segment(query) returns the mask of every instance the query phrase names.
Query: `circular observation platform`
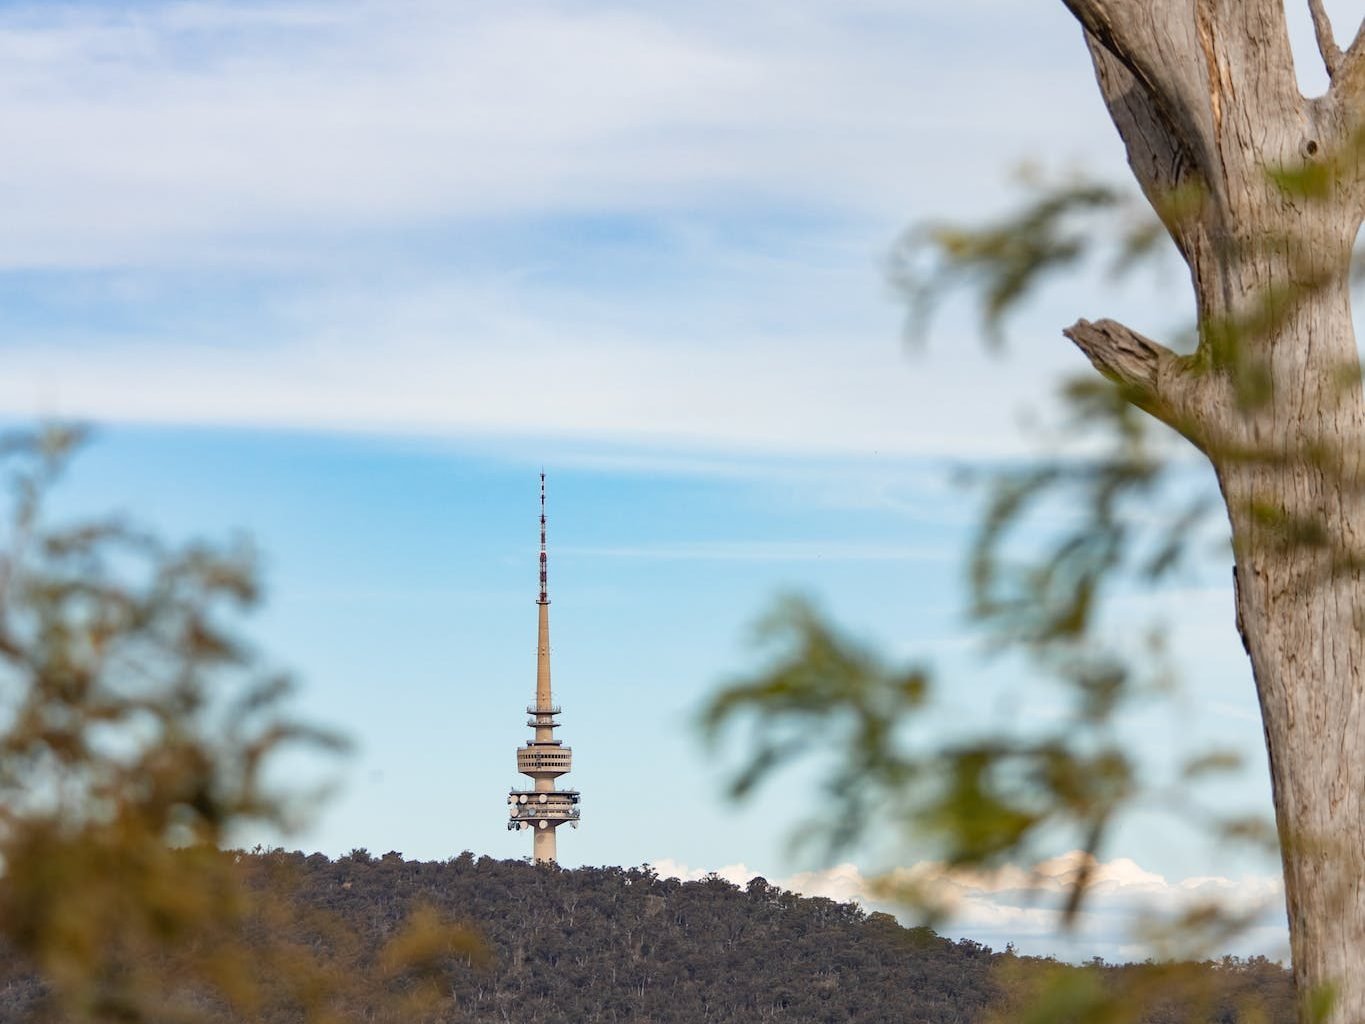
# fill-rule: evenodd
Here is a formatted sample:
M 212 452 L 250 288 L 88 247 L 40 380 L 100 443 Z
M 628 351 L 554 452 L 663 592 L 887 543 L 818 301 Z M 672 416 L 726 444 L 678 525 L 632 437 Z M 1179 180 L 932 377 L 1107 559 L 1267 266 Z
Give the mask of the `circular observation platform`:
M 517 771 L 522 774 L 543 775 L 556 775 L 568 773 L 572 770 L 572 748 L 557 745 L 537 744 L 519 748 L 516 753 Z

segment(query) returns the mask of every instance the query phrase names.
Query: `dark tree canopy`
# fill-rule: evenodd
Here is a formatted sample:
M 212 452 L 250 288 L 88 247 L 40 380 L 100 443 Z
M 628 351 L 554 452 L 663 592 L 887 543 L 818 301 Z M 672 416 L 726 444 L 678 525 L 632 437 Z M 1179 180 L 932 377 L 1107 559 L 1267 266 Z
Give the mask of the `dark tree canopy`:
M 648 867 L 563 870 L 464 854 L 444 862 L 410 862 L 393 852 L 377 858 L 362 850 L 338 859 L 277 851 L 240 857 L 247 875 L 285 909 L 282 940 L 323 947 L 326 959 L 368 984 L 347 986 L 331 1006 L 336 1020 L 479 1022 L 627 1022 L 645 1024 L 779 1020 L 810 1022 L 951 1022 L 1014 1020 L 1021 1009 L 1094 999 L 1102 991 L 1121 992 L 1149 971 L 1160 970 L 1169 997 L 1141 1018 L 1152 1024 L 1211 1019 L 1286 1024 L 1293 1019 L 1288 975 L 1264 959 L 1176 967 L 1067 967 L 903 927 L 888 915 L 823 898 L 803 898 L 757 878 L 742 889 L 718 877 L 689 882 L 660 878 Z M 481 948 L 429 948 L 419 970 L 388 971 L 384 950 L 401 946 L 420 913 L 461 920 L 482 937 Z M 39 980 L 13 974 L 0 997 L 0 1019 L 19 1021 L 43 999 Z M 418 1009 L 382 1003 L 376 994 L 421 987 L 429 977 L 439 979 L 440 998 Z M 293 993 L 281 987 L 249 1019 L 266 1023 L 298 1020 Z M 207 1024 L 246 1019 L 212 1000 L 186 1000 Z M 243 938 L 248 952 L 262 937 L 255 924 L 248 921 Z

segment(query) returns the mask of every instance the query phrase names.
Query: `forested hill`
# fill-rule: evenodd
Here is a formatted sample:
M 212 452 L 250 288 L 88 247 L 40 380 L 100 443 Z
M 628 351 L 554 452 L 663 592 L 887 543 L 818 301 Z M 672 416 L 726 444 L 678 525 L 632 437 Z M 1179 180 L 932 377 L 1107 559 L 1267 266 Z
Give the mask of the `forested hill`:
M 338 954 L 355 987 L 327 1020 L 645 1024 L 721 1022 L 965 1022 L 1023 1019 L 1006 1007 L 1027 1005 L 1026 982 L 1055 965 L 940 937 L 927 929 L 904 929 L 892 917 L 824 899 L 799 897 L 756 878 L 743 889 L 714 877 L 690 883 L 658 877 L 651 869 L 610 867 L 567 870 L 465 854 L 445 862 L 408 862 L 395 852 L 376 858 L 360 850 L 338 860 L 280 852 L 232 855 L 279 912 L 251 929 L 243 942 Z M 1292 1022 L 1288 975 L 1275 964 L 1256 959 L 1199 967 L 1197 990 L 1209 997 L 1197 1007 L 1171 1002 L 1142 1016 L 1153 1023 L 1182 1020 Z M 459 921 L 478 934 L 478 946 L 441 946 L 437 1004 L 418 1013 L 378 1013 L 367 1007 L 369 992 L 408 984 L 384 964 L 395 945 L 420 954 L 420 944 L 406 941 L 414 916 Z M 16 1021 L 42 1003 L 42 986 L 29 974 L 0 986 L 0 1021 Z M 200 1018 L 232 1022 L 243 1018 L 211 998 L 190 997 Z M 1108 988 L 1124 984 L 1138 968 L 1077 968 Z M 262 1022 L 310 1020 L 284 1001 L 278 1011 L 264 1004 L 249 1016 Z M 272 951 L 269 958 L 285 976 L 299 973 Z
M 406 862 L 394 855 L 373 860 L 309 858 L 303 865 L 300 894 L 310 903 L 325 906 L 362 928 L 380 931 L 396 926 L 406 906 L 422 900 L 474 925 L 496 957 L 487 972 L 470 972 L 456 986 L 458 1002 L 473 1020 L 537 1022 L 680 1022 L 781 1020 L 798 1021 L 964 1021 L 978 1019 L 994 996 L 991 975 L 996 956 L 980 944 L 948 942 L 925 929 L 907 932 L 890 917 L 821 898 L 803 898 L 755 879 L 743 891 L 718 877 L 691 883 L 657 877 L 649 868 L 548 868 L 463 855 L 445 864 Z
M 970 941 L 949 941 L 926 929 L 904 929 L 892 917 L 828 899 L 801 897 L 756 879 L 742 889 L 716 877 L 690 883 L 656 876 L 651 869 L 610 867 L 563 870 L 464 854 L 443 864 L 406 861 L 396 853 L 374 858 L 358 853 L 332 862 L 321 856 L 284 855 L 296 866 L 298 899 L 337 914 L 374 943 L 397 928 L 410 907 L 426 903 L 477 929 L 493 956 L 488 967 L 454 972 L 453 991 L 461 1014 L 451 1019 L 534 1022 L 813 1022 L 964 1022 L 982 1020 L 1006 998 L 1009 973 L 998 970 L 1011 957 Z M 1199 1007 L 1210 1019 L 1293 1021 L 1288 975 L 1275 964 L 1255 960 L 1209 968 L 1209 990 L 1221 989 L 1215 1005 Z M 1237 1012 L 1252 1005 L 1265 1017 Z M 1173 1011 L 1160 1019 L 1185 1019 Z

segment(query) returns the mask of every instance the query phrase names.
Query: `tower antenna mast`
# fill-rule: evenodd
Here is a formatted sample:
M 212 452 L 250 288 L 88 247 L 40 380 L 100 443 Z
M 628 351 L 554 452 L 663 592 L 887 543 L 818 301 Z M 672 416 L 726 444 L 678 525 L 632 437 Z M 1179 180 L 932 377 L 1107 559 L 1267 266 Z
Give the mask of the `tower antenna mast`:
M 550 668 L 547 530 L 545 472 L 540 472 L 540 533 L 537 661 L 535 702 L 527 707 L 529 727 L 534 728 L 534 738 L 517 750 L 517 770 L 534 781 L 530 790 L 512 789 L 509 794 L 509 830 L 533 830 L 533 860 L 538 863 L 553 863 L 556 859 L 556 829 L 566 821 L 576 828 L 580 815 L 578 790 L 557 790 L 556 779 L 570 772 L 572 765 L 572 750 L 553 737 L 560 709 L 552 700 Z
M 548 577 L 546 499 L 545 474 L 542 470 L 540 474 L 540 539 L 539 562 L 539 576 L 540 590 L 538 604 L 543 605 L 549 605 L 547 581 Z

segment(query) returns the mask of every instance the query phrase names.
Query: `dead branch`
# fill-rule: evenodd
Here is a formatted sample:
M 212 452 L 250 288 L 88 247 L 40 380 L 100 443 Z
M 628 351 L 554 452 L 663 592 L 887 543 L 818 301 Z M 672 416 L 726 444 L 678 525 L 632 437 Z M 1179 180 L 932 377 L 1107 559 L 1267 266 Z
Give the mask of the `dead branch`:
M 1331 23 L 1321 0 L 1308 0 L 1318 48 L 1328 74 L 1331 79 L 1336 80 L 1344 55 L 1336 43 Z
M 1191 419 L 1191 392 L 1194 382 L 1186 368 L 1186 360 L 1161 344 L 1114 320 L 1104 319 L 1094 322 L 1081 319 L 1062 333 L 1074 343 L 1102 375 L 1119 385 L 1133 404 L 1184 435 L 1199 447 L 1204 447 L 1197 424 Z

